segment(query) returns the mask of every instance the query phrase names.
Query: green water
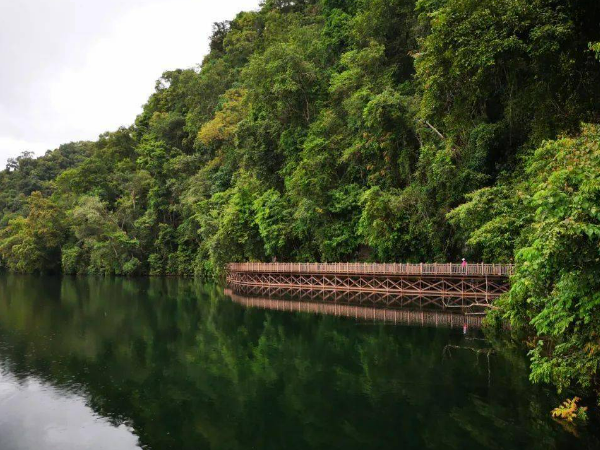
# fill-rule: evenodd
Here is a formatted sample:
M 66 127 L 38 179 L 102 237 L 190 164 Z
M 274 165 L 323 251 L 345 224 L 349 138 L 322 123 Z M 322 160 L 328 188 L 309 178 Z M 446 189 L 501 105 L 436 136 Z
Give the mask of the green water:
M 578 438 L 550 419 L 549 410 L 558 401 L 551 390 L 532 386 L 527 379 L 527 366 L 522 351 L 509 345 L 493 347 L 473 329 L 464 336 L 461 329 L 396 326 L 339 317 L 248 308 L 230 301 L 219 287 L 188 280 L 145 279 L 49 278 L 0 275 L 0 449 L 240 449 L 508 449 L 595 448 L 598 442 L 588 429 L 578 430 Z

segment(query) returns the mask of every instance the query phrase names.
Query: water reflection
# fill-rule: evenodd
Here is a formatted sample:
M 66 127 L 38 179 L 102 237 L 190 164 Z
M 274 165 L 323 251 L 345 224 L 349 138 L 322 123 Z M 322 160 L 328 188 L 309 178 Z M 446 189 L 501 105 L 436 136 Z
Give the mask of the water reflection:
M 482 326 L 484 316 L 479 312 L 473 312 L 470 307 L 468 313 L 451 312 L 447 310 L 438 308 L 422 308 L 415 309 L 359 306 L 367 301 L 376 304 L 380 303 L 386 305 L 399 302 L 398 296 L 374 293 L 368 294 L 352 292 L 336 292 L 337 296 L 333 299 L 320 294 L 320 291 L 293 290 L 287 290 L 288 297 L 280 297 L 279 289 L 272 292 L 268 289 L 262 288 L 258 290 L 250 288 L 248 289 L 225 289 L 225 294 L 235 302 L 246 307 L 258 308 L 270 310 L 300 312 L 353 318 L 357 320 L 367 320 L 414 326 L 442 326 L 454 328 L 461 328 L 465 332 L 471 328 L 478 328 Z M 412 304 L 425 302 L 429 305 L 432 300 L 427 297 L 418 297 L 408 298 L 404 295 L 403 300 Z M 294 293 L 295 297 L 290 298 Z
M 365 323 L 343 317 L 247 308 L 224 297 L 222 288 L 186 280 L 143 279 L 41 278 L 0 275 L 0 364 L 9 386 L 18 386 L 29 401 L 3 404 L 2 417 L 13 414 L 23 419 L 4 421 L 2 430 L 14 438 L 1 450 L 54 448 L 48 440 L 13 439 L 56 427 L 53 417 L 36 411 L 76 408 L 80 423 L 69 412 L 61 430 L 62 448 L 100 448 L 119 432 L 124 445 L 137 445 L 146 449 L 391 449 L 563 448 L 575 444 L 584 449 L 598 443 L 585 429 L 578 441 L 551 420 L 548 412 L 557 400 L 550 391 L 529 385 L 526 362 L 521 350 L 508 344 L 492 348 L 489 342 L 463 335 L 461 330 L 448 328 L 392 327 L 382 323 Z M 27 391 L 28 382 L 42 388 Z

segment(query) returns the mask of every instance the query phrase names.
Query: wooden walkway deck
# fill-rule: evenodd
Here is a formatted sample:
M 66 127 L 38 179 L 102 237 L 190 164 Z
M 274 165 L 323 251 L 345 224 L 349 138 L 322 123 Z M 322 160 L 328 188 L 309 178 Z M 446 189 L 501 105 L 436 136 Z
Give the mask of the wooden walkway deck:
M 397 263 L 389 264 L 355 263 L 231 263 L 227 269 L 227 282 L 229 286 L 246 286 L 279 287 L 305 289 L 387 293 L 417 296 L 435 296 L 439 298 L 451 298 L 470 299 L 474 302 L 489 304 L 509 289 L 509 276 L 515 271 L 513 265 L 482 264 L 467 264 L 466 268 L 459 264 L 438 264 L 434 263 L 412 264 Z

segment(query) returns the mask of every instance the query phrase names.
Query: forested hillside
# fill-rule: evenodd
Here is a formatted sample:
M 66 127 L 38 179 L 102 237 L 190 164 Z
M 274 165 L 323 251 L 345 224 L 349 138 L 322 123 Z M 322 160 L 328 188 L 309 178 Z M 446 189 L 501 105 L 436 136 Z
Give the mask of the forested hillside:
M 600 125 L 600 26 L 600 1 L 584 0 L 267 0 L 258 11 L 241 13 L 231 21 L 215 24 L 208 54 L 198 68 L 165 72 L 133 126 L 104 134 L 97 141 L 66 144 L 38 159 L 24 153 L 0 174 L 0 255 L 3 267 L 18 272 L 61 272 L 69 274 L 166 275 L 216 274 L 227 261 L 259 260 L 298 261 L 456 261 L 459 257 L 486 262 L 517 261 L 518 267 L 512 290 L 502 308 L 514 323 L 536 331 L 533 376 L 566 387 L 573 379 L 584 385 L 595 385 L 600 353 Z

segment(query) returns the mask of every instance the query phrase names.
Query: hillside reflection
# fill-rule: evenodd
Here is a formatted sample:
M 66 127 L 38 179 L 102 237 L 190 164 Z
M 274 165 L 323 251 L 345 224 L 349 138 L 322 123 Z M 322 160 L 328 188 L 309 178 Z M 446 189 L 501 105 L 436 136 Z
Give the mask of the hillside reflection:
M 136 436 L 142 449 L 165 449 L 398 449 L 566 448 L 574 439 L 551 420 L 547 411 L 558 401 L 550 392 L 528 383 L 527 362 L 521 350 L 507 343 L 493 348 L 488 341 L 464 336 L 461 330 L 442 327 L 394 327 L 378 322 L 361 322 L 343 317 L 247 308 L 224 297 L 222 287 L 178 279 L 49 278 L 0 275 L 0 364 L 7 375 L 18 384 L 34 378 L 59 394 L 84 399 L 87 407 L 114 427 L 123 425 Z M 25 434 L 48 425 L 41 419 L 36 422 L 23 421 L 11 432 Z M 596 441 L 584 432 L 577 445 L 596 445 Z M 94 445 L 79 445 L 87 449 L 101 448 L 101 434 Z M 37 406 L 34 395 L 30 406 L 32 417 Z

